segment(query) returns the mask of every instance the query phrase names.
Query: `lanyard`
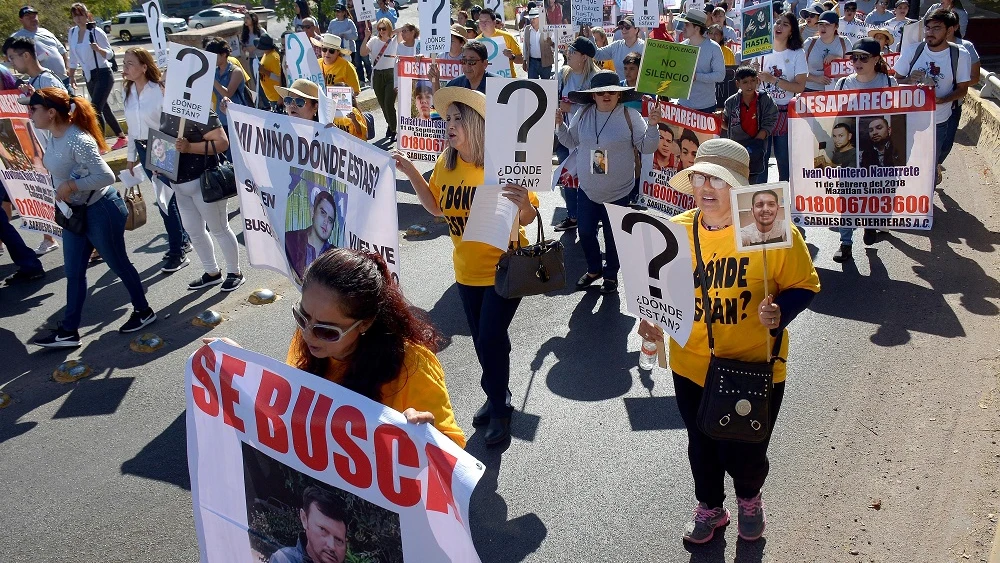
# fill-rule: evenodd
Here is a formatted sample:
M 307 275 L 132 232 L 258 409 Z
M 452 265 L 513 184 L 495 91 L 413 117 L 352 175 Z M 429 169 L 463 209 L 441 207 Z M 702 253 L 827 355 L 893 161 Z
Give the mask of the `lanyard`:
M 611 112 L 605 122 L 598 131 L 597 126 L 597 111 L 595 106 L 595 129 L 596 133 L 595 140 L 598 146 L 600 146 L 599 138 L 604 129 L 607 125 L 614 113 L 617 108 L 617 105 Z

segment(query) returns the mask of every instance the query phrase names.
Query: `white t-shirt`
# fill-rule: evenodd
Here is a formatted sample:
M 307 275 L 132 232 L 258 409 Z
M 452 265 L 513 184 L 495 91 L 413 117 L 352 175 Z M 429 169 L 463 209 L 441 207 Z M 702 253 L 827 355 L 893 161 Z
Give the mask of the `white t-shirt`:
M 395 69 L 396 53 L 398 42 L 394 37 L 390 40 L 381 57 L 378 56 L 385 43 L 375 36 L 368 39 L 367 46 L 370 52 L 370 59 L 373 65 L 373 70 Z
M 923 84 L 935 86 L 935 97 L 941 98 L 954 92 L 950 47 L 938 52 L 931 51 L 929 47 L 925 47 L 911 68 L 910 64 L 919 44 L 907 46 L 897 60 L 894 69 L 899 76 L 909 76 L 913 71 L 921 70 L 925 72 Z M 963 48 L 959 48 L 959 55 L 956 67 L 957 75 L 955 82 L 960 83 L 971 81 L 971 58 L 968 52 Z M 952 102 L 937 105 L 935 111 L 935 124 L 946 122 L 950 118 L 952 110 Z
M 786 49 L 781 51 L 774 51 L 764 56 L 761 70 L 770 73 L 777 78 L 794 82 L 796 76 L 809 73 L 805 55 L 805 51 L 801 49 L 796 50 Z M 772 83 L 762 83 L 760 90 L 768 93 L 779 107 L 786 107 L 795 94 L 787 91 Z
M 903 20 L 897 20 L 894 18 L 884 23 L 883 27 L 891 32 L 894 38 L 893 42 L 890 46 L 890 51 L 895 52 L 899 52 L 904 26 L 915 21 L 907 18 Z
M 882 24 L 890 19 L 894 18 L 894 13 L 887 11 L 881 14 L 875 11 L 872 11 L 866 15 L 865 20 L 866 25 L 873 28 L 879 28 L 884 27 Z
M 61 80 L 67 77 L 65 62 L 62 55 L 67 53 L 65 46 L 47 29 L 39 27 L 35 33 L 22 28 L 13 33 L 11 37 L 25 37 L 35 40 L 36 57 L 39 65 L 51 71 Z
M 806 41 L 802 49 L 806 52 L 808 71 L 811 76 L 824 76 L 824 60 L 827 56 L 832 55 L 838 58 L 843 58 L 852 47 L 848 40 L 838 35 L 830 45 L 823 42 L 820 36 L 816 36 Z M 809 82 L 806 86 L 808 90 L 817 90 L 832 89 L 831 85 L 826 86 L 813 82 Z
M 69 29 L 69 58 L 70 68 L 82 68 L 86 77 L 89 81 L 91 72 L 97 68 L 111 68 L 109 59 L 92 50 L 90 42 L 91 37 L 99 47 L 107 51 L 111 51 L 111 45 L 104 31 L 98 28 L 91 30 L 83 30 L 86 35 L 83 42 L 80 42 L 77 34 L 80 32 L 79 27 L 74 27 Z
M 846 20 L 841 20 L 839 27 L 840 32 L 848 41 L 849 48 L 853 46 L 854 43 L 863 38 L 867 38 L 868 36 L 869 27 L 857 19 L 848 23 Z

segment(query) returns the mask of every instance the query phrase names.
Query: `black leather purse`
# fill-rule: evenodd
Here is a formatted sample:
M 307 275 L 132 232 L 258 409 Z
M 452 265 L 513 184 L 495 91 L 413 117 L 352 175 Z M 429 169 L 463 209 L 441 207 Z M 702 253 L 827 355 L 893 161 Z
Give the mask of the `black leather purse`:
M 206 153 L 205 157 L 206 167 L 201 176 L 201 191 L 204 202 L 211 203 L 237 196 L 237 189 L 233 164 L 219 155 L 216 149 L 214 141 L 206 141 Z M 211 142 L 215 162 L 214 166 L 209 167 L 208 158 L 208 142 Z
M 81 205 L 71 205 L 67 204 L 71 211 L 71 216 L 68 218 L 64 215 L 59 205 L 55 205 L 55 222 L 62 228 L 67 231 L 80 235 L 85 235 L 87 226 L 87 205 L 85 203 Z
M 535 244 L 525 247 L 520 244 L 520 239 L 503 254 L 497 264 L 495 278 L 495 291 L 502 297 L 509 299 L 541 294 L 562 289 L 567 285 L 563 255 L 563 244 L 557 240 L 545 240 L 541 217 L 536 207 L 537 238 Z
M 776 360 L 785 361 L 778 357 L 783 333 L 776 337 L 769 362 L 750 362 L 719 357 L 715 355 L 707 277 L 699 243 L 700 215 L 699 210 L 694 217 L 694 242 L 699 281 L 702 289 L 702 309 L 707 328 L 708 342 L 711 353 L 705 384 L 697 415 L 697 424 L 700 431 L 714 439 L 742 442 L 760 443 L 770 436 L 770 405 L 773 388 L 773 365 Z

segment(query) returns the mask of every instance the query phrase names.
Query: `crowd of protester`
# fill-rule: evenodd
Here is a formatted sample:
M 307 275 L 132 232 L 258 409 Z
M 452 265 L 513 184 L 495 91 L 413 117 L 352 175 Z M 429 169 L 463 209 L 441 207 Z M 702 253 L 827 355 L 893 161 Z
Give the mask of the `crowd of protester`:
M 726 2 L 664 15 L 658 28 L 643 31 L 628 14 L 607 29 L 583 26 L 568 47 L 560 49 L 540 25 L 571 21 L 568 1 L 530 2 L 508 32 L 499 13 L 479 6 L 463 7 L 454 16 L 449 50 L 435 59 L 460 61 L 463 74 L 443 84 L 437 64 L 430 64 L 428 91 L 447 129 L 449 141 L 427 179 L 402 151 L 392 152 L 399 174 L 408 179 L 426 212 L 464 224 L 470 211 L 445 204 L 444 187 L 476 187 L 484 182 L 485 120 L 488 50 L 481 38 L 500 40 L 512 75 L 556 80 L 559 99 L 553 153 L 561 163 L 574 151 L 596 157 L 579 159 L 560 183 L 567 213 L 555 230 L 577 232 L 587 267 L 574 286 L 581 292 L 600 281 L 600 293 L 617 293 L 620 263 L 604 203 L 635 204 L 641 154 L 653 155 L 655 166 L 675 168 L 670 186 L 693 197 L 697 208 L 674 217 L 704 254 L 723 260 L 736 254 L 729 189 L 767 182 L 769 159 L 775 158 L 779 180 L 789 179 L 788 106 L 801 92 L 892 87 L 920 83 L 935 88 L 938 183 L 958 127 L 962 98 L 979 75 L 978 54 L 964 35 L 968 15 L 946 0 L 922 14 L 924 40 L 903 46 L 903 27 L 912 22 L 909 0 L 800 4 L 774 2 L 774 51 L 758 59 L 740 61 L 739 16 Z M 84 4 L 69 7 L 75 23 L 66 46 L 38 24 L 38 12 L 28 5 L 19 10 L 22 27 L 4 42 L 2 51 L 11 68 L 0 73 L 6 87 L 18 87 L 45 150 L 44 165 L 52 177 L 57 199 L 88 219 L 80 231 L 64 230 L 62 245 L 67 283 L 65 312 L 58 328 L 32 342 L 43 347 L 79 347 L 87 266 L 102 258 L 127 289 L 134 310 L 119 332 L 136 332 L 156 320 L 123 238 L 128 212 L 102 153 L 127 147 L 127 169 L 143 169 L 167 204 L 160 211 L 169 244 L 160 271 L 169 274 L 188 266 L 193 249 L 204 270 L 187 289 L 233 291 L 244 283 L 239 243 L 229 224 L 227 200 L 204 203 L 200 183 L 207 165 L 230 152 L 225 117 L 232 105 L 245 105 L 318 122 L 321 85 L 307 79 L 286 80 L 282 58 L 283 40 L 270 36 L 255 14 L 247 13 L 239 38 L 243 59 L 233 57 L 228 40 L 209 36 L 202 47 L 215 56 L 212 111 L 206 125 L 162 113 L 164 76 L 147 50 L 130 47 L 122 58 L 127 135 L 108 106 L 115 54 Z M 437 337 L 432 325 L 411 313 L 380 258 L 364 253 L 334 248 L 316 259 L 304 274 L 302 298 L 293 310 L 297 326 L 286 361 L 405 412 L 409 421 L 431 423 L 462 446 L 466 439 L 454 419 L 442 369 L 435 356 Z M 724 504 L 724 474 L 734 478 L 740 537 L 752 541 L 762 536 L 766 522 L 761 493 L 768 471 L 767 442 L 742 446 L 708 437 L 695 422 L 710 354 L 711 329 L 697 322 L 685 347 L 671 341 L 669 355 L 678 406 L 690 440 L 688 452 L 698 505 L 683 539 L 703 544 L 731 518 Z M 388 127 L 383 147 L 391 147 L 396 135 L 397 56 L 422 55 L 419 29 L 411 23 L 397 26 L 399 11 L 385 0 L 378 0 L 374 21 L 359 21 L 352 3 L 337 4 L 324 33 L 305 0 L 298 0 L 290 28 L 308 34 L 327 85 L 348 86 L 356 97 L 370 87 Z M 493 286 L 500 250 L 452 232 L 454 273 L 481 369 L 485 401 L 473 419 L 489 445 L 501 444 L 511 436 L 510 327 L 521 300 L 502 297 Z M 793 229 L 792 247 L 770 251 L 771 270 L 749 258 L 757 314 L 716 329 L 715 350 L 746 361 L 766 361 L 769 350 L 744 346 L 749 339 L 779 338 L 780 356 L 787 358 L 787 326 L 821 288 L 802 234 Z M 699 47 L 691 95 L 674 103 L 722 117 L 725 138 L 700 141 L 662 126 L 659 105 L 635 91 L 647 38 L 679 42 Z M 18 269 L 5 283 L 33 283 L 46 275 L 38 257 L 59 247 L 47 237 L 36 250 L 27 247 L 12 224 L 10 204 L 0 214 L 0 238 Z M 154 128 L 176 137 L 180 161 L 177 179 L 168 180 L 146 167 L 147 135 Z M 537 219 L 538 198 L 520 186 L 508 185 L 503 194 L 518 206 L 518 237 L 527 244 L 524 227 Z M 359 108 L 329 123 L 363 140 L 372 138 L 374 125 Z M 859 132 L 845 126 L 835 133 L 834 161 L 855 154 Z M 824 64 L 847 56 L 855 72 L 836 81 L 824 76 Z M 785 367 L 775 368 L 771 415 L 773 424 L 783 397 Z M 852 260 L 853 229 L 841 229 L 836 262 Z M 663 331 L 643 320 L 637 331 L 648 341 L 663 340 Z M 76 70 L 83 72 L 90 101 L 73 91 Z M 729 70 L 734 94 L 720 98 L 717 93 Z M 866 228 L 864 244 L 875 244 L 885 234 Z M 900 53 L 893 68 L 885 62 L 888 53 Z M 108 147 L 105 124 L 118 139 Z M 216 258 L 216 245 L 225 259 L 225 273 Z

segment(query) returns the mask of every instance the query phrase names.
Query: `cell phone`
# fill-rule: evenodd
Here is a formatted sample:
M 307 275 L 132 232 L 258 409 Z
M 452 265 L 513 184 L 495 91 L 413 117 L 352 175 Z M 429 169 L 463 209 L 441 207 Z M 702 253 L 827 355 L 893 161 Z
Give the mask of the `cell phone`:
M 96 27 L 96 22 L 94 21 L 89 21 L 91 22 L 87 22 L 86 27 L 87 30 L 94 30 Z

